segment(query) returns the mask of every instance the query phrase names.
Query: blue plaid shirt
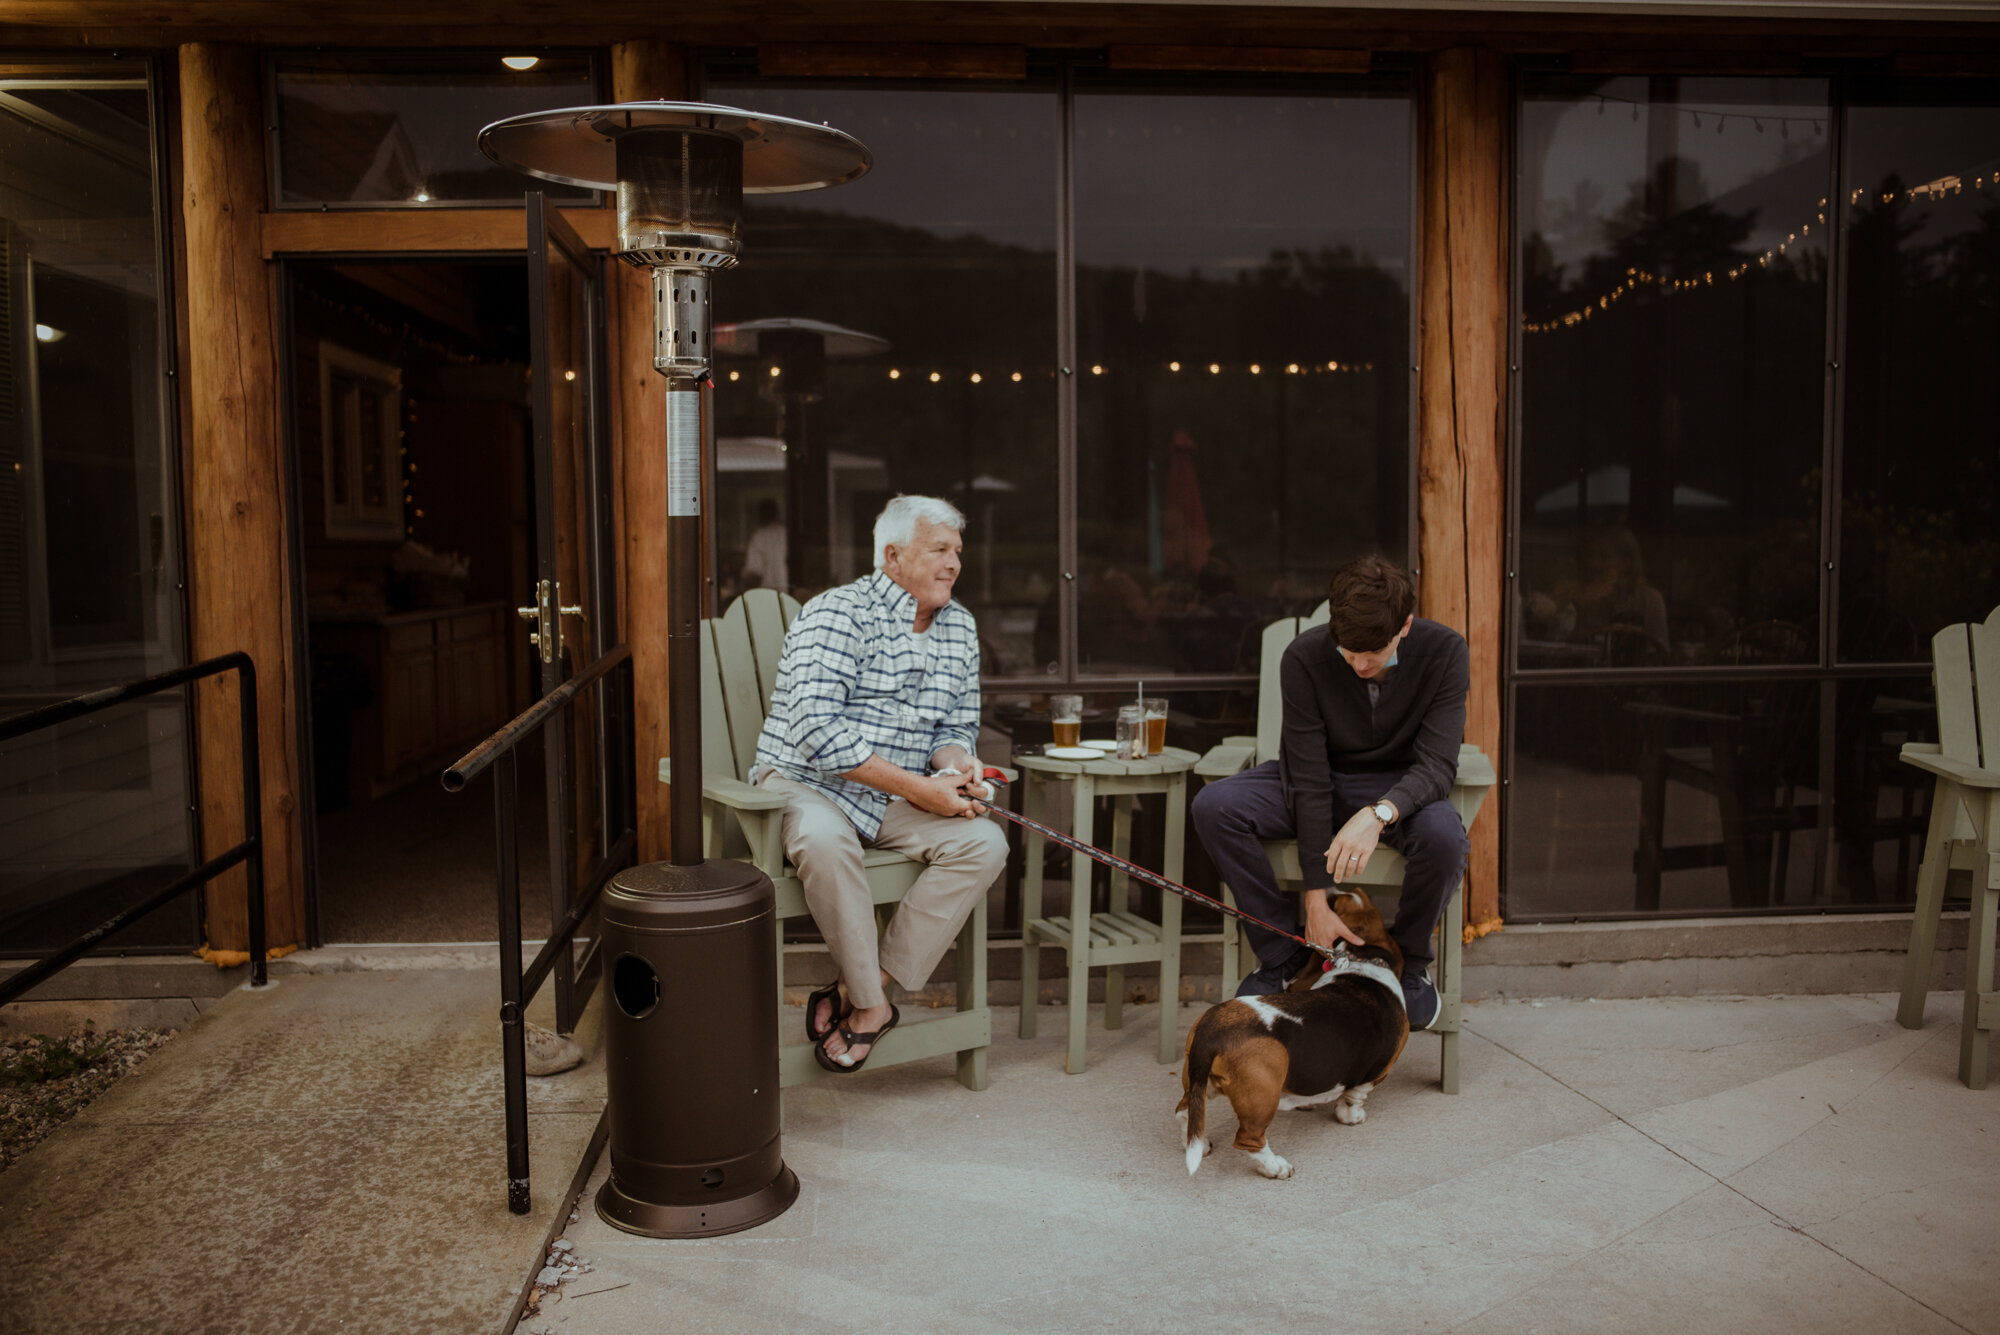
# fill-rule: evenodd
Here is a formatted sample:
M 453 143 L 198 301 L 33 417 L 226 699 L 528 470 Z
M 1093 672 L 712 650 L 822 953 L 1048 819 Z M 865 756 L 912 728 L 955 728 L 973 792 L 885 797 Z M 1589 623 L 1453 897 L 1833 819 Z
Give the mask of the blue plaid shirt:
M 752 781 L 772 772 L 817 789 L 842 810 L 866 841 L 877 836 L 890 796 L 841 777 L 874 756 L 915 773 L 927 773 L 932 755 L 951 743 L 975 751 L 980 714 L 979 649 L 974 616 L 955 600 L 936 613 L 926 634 L 913 635 L 916 599 L 887 576 L 877 572 L 819 595 L 806 604 L 787 630 L 766 722 L 759 738 Z

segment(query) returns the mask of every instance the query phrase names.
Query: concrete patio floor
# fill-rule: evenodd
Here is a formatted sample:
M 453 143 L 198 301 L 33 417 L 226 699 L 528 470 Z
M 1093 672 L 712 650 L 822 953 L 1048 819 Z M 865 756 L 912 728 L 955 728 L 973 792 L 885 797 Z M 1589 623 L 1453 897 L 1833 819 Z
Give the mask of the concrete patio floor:
M 576 1223 L 565 1223 L 604 1094 L 594 1021 L 580 1031 L 593 1057 L 569 1075 L 531 1083 L 535 1213 L 506 1214 L 492 975 L 486 967 L 287 975 L 270 994 L 230 993 L 140 1069 L 0 1178 L 0 1233 L 8 1242 L 0 1332 L 787 1332 L 1324 1330 L 2000 1332 L 2000 1088 L 1969 1092 L 1955 1081 L 1958 993 L 1934 993 L 1925 1030 L 1898 1029 L 1888 995 L 1487 1002 L 1469 1007 L 1461 1096 L 1437 1092 L 1438 1042 L 1419 1035 L 1358 1128 L 1311 1110 L 1280 1115 L 1271 1139 L 1298 1175 L 1266 1182 L 1227 1144 L 1234 1122 L 1225 1102 L 1210 1105 L 1217 1151 L 1191 1180 L 1176 1141 L 1177 1069 L 1155 1063 L 1152 1008 L 1128 1006 L 1126 1028 L 1106 1034 L 1093 1014 L 1088 1071 L 1064 1075 L 1059 1022 L 1028 1043 L 1012 1038 L 1018 1012 L 997 1007 L 989 1090 L 964 1091 L 946 1058 L 791 1090 L 786 1155 L 804 1183 L 797 1205 L 760 1230 L 686 1243 L 635 1238 L 604 1226 L 588 1205 L 608 1158 L 598 1155 Z M 511 1317 L 554 1229 L 590 1264 L 515 1326 Z
M 1177 1069 L 1155 1064 L 1150 1007 L 1129 1008 L 1123 1031 L 1092 1030 L 1089 1070 L 1063 1075 L 1058 1023 L 1034 1041 L 998 1040 L 987 1092 L 962 1090 L 945 1060 L 792 1090 L 786 1156 L 803 1181 L 801 1200 L 776 1222 L 731 1237 L 683 1242 L 641 1239 L 611 1229 L 586 1205 L 566 1235 L 594 1269 L 568 1282 L 520 1329 L 586 1335 L 665 1330 L 753 1332 L 1280 1331 L 2000 1332 L 2000 1088 L 1969 1092 L 1955 1081 L 1958 995 L 1937 993 L 1924 1031 L 1900 1030 L 1887 995 L 1485 1003 L 1469 1008 L 1461 1096 L 1437 1092 L 1438 1042 L 1420 1035 L 1356 1128 L 1313 1110 L 1281 1114 L 1271 1144 L 1297 1167 L 1291 1181 L 1265 1181 L 1228 1142 L 1235 1122 L 1225 1101 L 1210 1105 L 1216 1152 L 1190 1180 L 1176 1138 Z M 1011 1010 L 996 1013 L 995 1034 L 1014 1032 Z

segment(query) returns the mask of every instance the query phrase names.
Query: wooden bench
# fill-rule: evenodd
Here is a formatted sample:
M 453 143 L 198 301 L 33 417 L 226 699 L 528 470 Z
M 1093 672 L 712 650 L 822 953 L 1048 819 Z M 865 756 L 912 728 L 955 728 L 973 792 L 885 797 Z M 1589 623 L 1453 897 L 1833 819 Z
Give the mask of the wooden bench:
M 1990 1036 L 2000 1017 L 2000 994 L 1994 991 L 1996 902 L 2000 902 L 2000 606 L 1984 622 L 1949 625 L 1932 639 L 1939 742 L 1904 744 L 1899 759 L 1934 776 L 1935 790 L 1916 890 L 1916 905 L 1898 1015 L 1899 1024 L 1914 1030 L 1922 1026 L 1937 930 L 1948 874 L 1954 869 L 1970 871 L 1970 905 L 1959 1077 L 1972 1090 L 1987 1087 Z
M 803 888 L 781 845 L 784 799 L 746 782 L 767 712 L 786 629 L 800 608 L 797 601 L 774 590 L 752 589 L 735 600 L 720 618 L 703 621 L 701 641 L 704 854 L 708 857 L 746 859 L 772 878 L 776 893 L 780 1026 L 780 1085 L 788 1087 L 829 1075 L 815 1060 L 797 1010 L 784 1007 L 784 920 L 810 916 Z M 956 939 L 956 1009 L 924 1021 L 924 1009 L 908 1008 L 905 1020 L 869 1052 L 868 1070 L 949 1053 L 956 1054 L 958 1080 L 971 1090 L 987 1088 L 987 1052 L 991 1039 L 991 1015 L 987 1000 L 987 903 L 982 895 Z M 903 897 L 922 870 L 921 864 L 892 851 L 867 849 L 863 861 L 878 920 Z M 671 783 L 671 758 L 660 761 L 660 780 Z
M 1308 618 L 1284 618 L 1267 626 L 1262 637 L 1257 735 L 1229 738 L 1209 751 L 1194 768 L 1206 781 L 1223 778 L 1278 757 L 1283 717 L 1279 670 L 1283 653 L 1297 635 L 1328 621 L 1328 606 L 1324 603 Z M 1449 897 L 1439 929 L 1441 935 L 1433 980 L 1439 995 L 1439 1011 L 1433 1029 L 1442 1039 L 1441 1088 L 1450 1095 L 1458 1092 L 1463 912 L 1462 886 Z M 1449 801 L 1469 831 L 1495 775 L 1491 762 L 1476 745 L 1462 744 Z M 1368 887 L 1379 902 L 1382 890 L 1398 891 L 1404 876 L 1404 858 L 1393 849 L 1381 843 L 1353 883 Z M 1221 996 L 1229 998 L 1246 972 L 1247 938 L 1233 917 L 1223 917 Z M 1280 884 L 1290 890 L 1304 889 L 1295 840 L 1264 842 Z M 1233 907 L 1234 895 L 1225 884 L 1224 897 Z

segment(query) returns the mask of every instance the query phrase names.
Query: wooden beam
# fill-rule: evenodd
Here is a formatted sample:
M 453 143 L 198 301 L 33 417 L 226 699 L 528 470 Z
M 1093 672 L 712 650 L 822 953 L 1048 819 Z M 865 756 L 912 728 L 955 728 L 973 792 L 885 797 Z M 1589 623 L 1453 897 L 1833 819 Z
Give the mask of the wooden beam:
M 943 79 L 960 78 L 1013 80 L 1027 77 L 1027 47 L 1011 45 L 874 44 L 852 43 L 761 43 L 757 50 L 759 73 L 766 77 L 829 77 Z
M 1371 71 L 1373 60 L 1371 51 L 1333 48 L 1196 46 L 1112 45 L 1109 49 L 1109 67 L 1115 70 L 1220 71 L 1291 73 L 1363 74 Z
M 669 788 L 658 780 L 659 759 L 669 754 L 668 703 L 668 529 L 665 447 L 665 383 L 653 366 L 653 296 L 651 272 L 619 262 L 611 286 L 614 469 L 621 527 L 618 550 L 622 556 L 624 637 L 633 654 L 635 687 L 634 716 L 639 861 L 664 861 L 670 849 Z M 618 101 L 685 98 L 691 91 L 684 51 L 666 42 L 636 40 L 612 48 L 613 96 Z
M 261 214 L 261 257 L 307 254 L 521 252 L 526 250 L 525 215 L 519 207 L 470 209 L 397 209 L 334 211 L 274 211 Z M 615 246 L 616 220 L 613 208 L 563 208 L 562 215 L 592 249 L 609 250 Z
M 182 218 L 186 241 L 189 333 L 187 379 L 193 426 L 185 448 L 191 652 L 198 659 L 236 650 L 247 651 L 257 669 L 267 937 L 274 948 L 306 940 L 296 738 L 299 680 L 292 652 L 292 607 L 273 301 L 260 246 L 259 213 L 265 197 L 264 150 L 257 56 L 252 48 L 199 42 L 179 48 L 183 172 Z M 242 839 L 240 746 L 234 675 L 207 683 L 196 692 L 199 786 L 204 854 L 211 857 Z M 220 951 L 247 949 L 247 879 L 240 868 L 213 882 L 205 895 L 209 946 Z
M 1466 737 L 1500 763 L 1506 381 L 1508 286 L 1508 72 L 1505 60 L 1492 50 L 1463 48 L 1438 53 L 1427 61 L 1422 83 L 1419 329 L 1419 542 L 1423 615 L 1463 630 L 1472 651 Z M 1499 806 L 1505 788 L 1491 794 L 1473 828 L 1465 915 L 1469 937 L 1498 928 Z

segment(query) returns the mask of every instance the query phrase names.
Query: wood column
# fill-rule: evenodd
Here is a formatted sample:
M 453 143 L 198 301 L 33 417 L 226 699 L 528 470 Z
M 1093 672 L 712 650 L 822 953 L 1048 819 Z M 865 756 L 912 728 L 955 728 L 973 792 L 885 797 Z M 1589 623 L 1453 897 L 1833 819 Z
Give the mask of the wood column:
M 179 48 L 183 175 L 182 218 L 185 239 L 189 333 L 186 384 L 192 429 L 185 448 L 189 546 L 189 610 L 193 657 L 199 659 L 239 649 L 249 653 L 257 670 L 268 943 L 283 948 L 306 940 L 296 743 L 297 677 L 292 651 L 291 585 L 287 545 L 274 314 L 267 265 L 261 254 L 261 215 L 266 206 L 265 153 L 257 56 L 250 46 L 197 42 Z M 224 850 L 242 838 L 240 739 L 234 674 L 197 690 L 199 787 L 205 857 Z M 247 949 L 247 879 L 240 867 L 211 883 L 206 892 L 206 929 L 211 950 Z
M 650 272 L 618 261 L 610 287 L 613 305 L 614 465 L 619 477 L 624 632 L 633 654 L 638 857 L 641 862 L 664 861 L 669 851 L 669 789 L 658 781 L 658 760 L 668 754 L 668 563 L 665 442 L 665 381 L 653 368 L 652 278 Z M 618 101 L 688 98 L 689 90 L 685 52 L 671 43 L 647 39 L 612 46 L 613 97 Z
M 1423 615 L 1464 631 L 1472 652 L 1466 740 L 1480 746 L 1498 767 L 1501 757 L 1501 671 L 1503 643 L 1509 200 L 1507 167 L 1509 108 L 1506 62 L 1498 52 L 1459 47 L 1435 53 L 1426 60 L 1421 107 L 1419 502 L 1420 602 Z M 1465 914 L 1468 940 L 1500 927 L 1498 892 L 1500 807 L 1506 792 L 1494 789 L 1473 828 Z

